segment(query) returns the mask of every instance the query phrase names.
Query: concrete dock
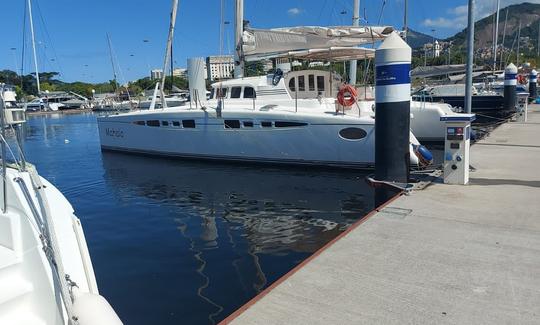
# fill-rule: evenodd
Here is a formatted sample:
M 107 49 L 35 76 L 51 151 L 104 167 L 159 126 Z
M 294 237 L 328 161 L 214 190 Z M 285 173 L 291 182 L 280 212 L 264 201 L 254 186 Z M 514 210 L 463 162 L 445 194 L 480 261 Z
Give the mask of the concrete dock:
M 428 324 L 438 323 L 459 324 L 540 324 L 540 107 L 532 104 L 529 108 L 529 121 L 525 124 L 512 122 L 499 126 L 488 137 L 471 147 L 471 165 L 477 170 L 471 173 L 470 184 L 465 186 L 447 185 L 437 182 L 424 190 L 401 196 L 371 214 L 289 273 L 224 321 L 233 324 Z

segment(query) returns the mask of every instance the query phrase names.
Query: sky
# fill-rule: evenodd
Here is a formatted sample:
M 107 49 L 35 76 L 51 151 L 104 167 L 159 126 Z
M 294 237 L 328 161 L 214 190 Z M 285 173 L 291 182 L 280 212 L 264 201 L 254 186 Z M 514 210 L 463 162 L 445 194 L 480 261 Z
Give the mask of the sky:
M 59 79 L 66 81 L 104 82 L 113 78 L 113 73 L 107 39 L 107 33 L 111 39 L 113 58 L 118 71 L 118 80 L 122 83 L 148 76 L 151 69 L 162 68 L 170 16 L 171 0 L 32 0 L 39 71 L 60 71 Z M 254 28 L 264 28 L 305 25 L 317 25 L 322 26 L 351 24 L 353 0 L 245 0 L 244 19 L 249 20 Z M 175 67 L 185 67 L 187 58 L 220 54 L 220 26 L 221 0 L 180 0 L 174 39 L 173 54 Z M 33 71 L 33 65 L 28 20 L 25 25 L 25 0 L 1 0 L 3 4 L 0 16 L 0 27 L 3 32 L 0 50 L 0 70 L 7 69 L 21 71 L 22 66 L 26 75 Z M 467 20 L 467 0 L 409 0 L 409 27 L 439 38 L 450 36 L 464 28 Z M 404 0 L 360 0 L 362 24 L 375 25 L 390 25 L 400 29 L 403 25 Z M 225 26 L 222 54 L 233 54 L 234 0 L 224 0 L 224 20 L 232 23 Z M 476 18 L 482 18 L 494 12 L 496 0 L 476 0 Z M 501 0 L 501 8 L 511 4 L 525 2 L 517 0 Z M 530 0 L 526 2 L 540 3 L 540 0 Z M 25 51 L 23 56 L 23 42 Z

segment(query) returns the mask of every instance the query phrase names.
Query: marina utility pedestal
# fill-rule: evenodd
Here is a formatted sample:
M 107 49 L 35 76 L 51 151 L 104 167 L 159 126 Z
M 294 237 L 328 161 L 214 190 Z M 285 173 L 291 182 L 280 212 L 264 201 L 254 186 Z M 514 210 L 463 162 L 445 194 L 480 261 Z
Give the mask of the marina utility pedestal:
M 466 185 L 469 181 L 469 154 L 470 146 L 471 124 L 475 119 L 475 114 L 460 114 L 457 116 L 444 116 L 440 118 L 440 121 L 446 122 L 445 148 L 444 153 L 444 161 L 443 165 L 444 169 L 444 184 Z
M 517 92 L 516 120 L 518 122 L 523 122 L 521 123 L 527 122 L 527 115 L 528 103 L 529 93 L 525 92 L 519 92 L 518 94 Z

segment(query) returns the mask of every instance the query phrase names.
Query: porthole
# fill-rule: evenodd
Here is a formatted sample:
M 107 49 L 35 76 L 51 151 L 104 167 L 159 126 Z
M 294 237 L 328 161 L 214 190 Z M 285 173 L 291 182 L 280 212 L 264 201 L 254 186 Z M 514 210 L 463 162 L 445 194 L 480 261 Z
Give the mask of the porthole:
M 367 132 L 364 130 L 360 128 L 354 127 L 349 127 L 343 129 L 339 131 L 339 136 L 347 140 L 359 140 L 364 138 L 367 136 Z

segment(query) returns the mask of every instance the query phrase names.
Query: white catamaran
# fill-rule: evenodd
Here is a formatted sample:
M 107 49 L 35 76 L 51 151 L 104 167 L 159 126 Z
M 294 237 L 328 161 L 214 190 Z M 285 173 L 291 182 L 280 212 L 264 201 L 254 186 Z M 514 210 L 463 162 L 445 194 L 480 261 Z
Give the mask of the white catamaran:
M 374 57 L 374 50 L 354 46 L 380 41 L 393 34 L 398 37 L 391 27 L 309 27 L 281 28 L 266 30 L 253 29 L 243 26 L 243 1 L 238 0 L 236 14 L 236 56 L 235 79 L 214 83 L 210 101 L 196 100 L 204 96 L 191 96 L 192 105 L 175 108 L 134 112 L 97 118 L 102 149 L 109 150 L 188 158 L 292 164 L 300 164 L 358 168 L 372 168 L 374 164 L 374 101 L 355 101 L 347 106 L 337 104 L 336 96 L 350 101 L 350 93 L 342 91 L 342 80 L 338 75 L 329 71 L 308 70 L 280 72 L 256 77 L 243 77 L 244 62 L 269 58 L 293 58 L 309 60 L 347 61 L 353 59 Z M 420 162 L 415 149 L 419 144 L 411 132 L 411 162 L 414 166 Z M 174 14 L 169 39 L 174 29 Z M 203 88 L 197 90 L 196 94 L 205 93 Z M 190 81 L 190 88 L 196 87 L 194 83 Z

